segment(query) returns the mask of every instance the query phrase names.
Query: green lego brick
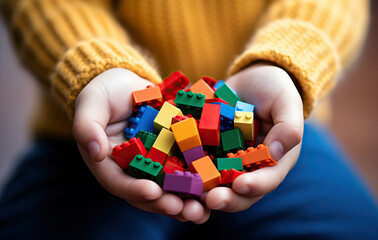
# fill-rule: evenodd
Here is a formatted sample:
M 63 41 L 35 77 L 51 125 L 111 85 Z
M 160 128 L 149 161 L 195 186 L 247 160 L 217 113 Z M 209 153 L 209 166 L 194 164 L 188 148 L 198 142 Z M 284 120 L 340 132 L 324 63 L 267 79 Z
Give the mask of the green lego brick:
M 164 174 L 163 169 L 162 171 L 163 167 L 159 162 L 154 162 L 150 159 L 149 158 L 145 158 L 141 155 L 140 154 L 135 156 L 133 160 L 131 162 L 128 168 L 128 174 L 133 177 L 141 179 L 141 178 L 146 179 L 148 179 L 157 182 L 160 186 L 163 182 Z
M 237 128 L 236 129 L 232 129 L 224 132 L 221 132 L 221 138 L 223 149 L 224 152 L 227 153 L 232 152 L 236 152 L 239 150 L 245 150 L 244 140 L 243 139 L 243 135 L 241 131 Z
M 155 141 L 157 137 L 157 135 L 153 133 L 147 131 L 141 130 L 135 135 L 136 138 L 140 138 L 141 141 L 147 150 L 150 150 Z
M 220 88 L 215 91 L 215 95 L 220 98 L 227 102 L 230 106 L 235 107 L 237 101 L 241 101 L 241 100 L 232 90 L 227 84 L 225 84 L 220 87 Z
M 239 171 L 243 171 L 242 159 L 240 158 L 218 158 L 216 159 L 218 171 L 227 170 L 234 169 Z
M 184 115 L 189 114 L 193 115 L 194 118 L 199 119 L 201 116 L 203 106 L 205 102 L 205 95 L 198 93 L 193 93 L 192 91 L 186 92 L 183 90 L 179 90 L 176 95 L 176 97 L 174 101 L 177 107 L 180 108 Z

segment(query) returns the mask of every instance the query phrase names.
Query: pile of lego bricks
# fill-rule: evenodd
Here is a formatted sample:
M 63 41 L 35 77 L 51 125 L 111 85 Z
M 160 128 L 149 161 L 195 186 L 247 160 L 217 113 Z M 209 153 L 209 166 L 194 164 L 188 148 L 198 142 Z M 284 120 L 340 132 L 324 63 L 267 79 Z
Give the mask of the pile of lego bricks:
M 187 196 L 200 196 L 205 192 L 217 186 L 231 186 L 236 176 L 264 167 L 276 165 L 276 161 L 270 156 L 267 146 L 261 144 L 254 148 L 259 123 L 254 118 L 254 105 L 242 102 L 235 92 L 224 81 L 217 81 L 209 77 L 203 77 L 188 89 L 189 81 L 182 72 L 178 71 L 173 73 L 157 86 L 150 86 L 146 88 L 132 93 L 134 113 L 129 119 L 128 127 L 124 130 L 127 141 L 113 148 L 112 155 L 117 163 L 128 174 L 136 178 L 149 179 L 158 183 L 164 190 Z

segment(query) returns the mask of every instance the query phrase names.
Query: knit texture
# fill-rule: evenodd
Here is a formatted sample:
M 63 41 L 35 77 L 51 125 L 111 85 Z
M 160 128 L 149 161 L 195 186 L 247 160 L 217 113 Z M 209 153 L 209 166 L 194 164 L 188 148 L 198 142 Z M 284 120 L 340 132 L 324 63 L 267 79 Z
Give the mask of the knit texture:
M 110 68 L 119 67 L 126 68 L 151 81 L 156 83 L 173 71 L 181 70 L 194 82 L 204 74 L 219 79 L 225 79 L 230 75 L 235 74 L 255 62 L 268 61 L 284 69 L 291 74 L 299 89 L 304 103 L 304 117 L 308 116 L 319 101 L 332 89 L 340 75 L 352 62 L 360 48 L 364 38 L 368 22 L 368 1 L 342 0 L 329 1 L 325 0 L 233 1 L 223 0 L 126 0 L 115 1 L 97 0 L 0 0 L 2 12 L 11 31 L 16 48 L 24 63 L 40 81 L 42 88 L 41 104 L 36 121 L 37 133 L 51 135 L 69 135 L 76 97 L 91 79 Z M 151 64 L 150 58 L 158 65 Z

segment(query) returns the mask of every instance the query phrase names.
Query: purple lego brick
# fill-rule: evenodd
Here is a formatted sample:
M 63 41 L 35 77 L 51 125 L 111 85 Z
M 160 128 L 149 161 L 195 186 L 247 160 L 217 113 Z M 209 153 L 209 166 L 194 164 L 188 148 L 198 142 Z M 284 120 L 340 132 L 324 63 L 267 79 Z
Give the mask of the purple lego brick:
M 185 160 L 187 164 L 188 167 L 191 163 L 192 162 L 205 156 L 202 146 L 203 145 L 199 145 L 199 146 L 193 148 L 186 151 L 182 152 L 184 156 Z
M 168 191 L 185 194 L 199 196 L 201 196 L 203 191 L 203 184 L 202 179 L 200 175 L 196 173 L 192 173 L 188 171 L 183 172 L 181 171 L 176 170 L 173 174 L 165 174 L 164 182 L 163 186 L 163 190 Z

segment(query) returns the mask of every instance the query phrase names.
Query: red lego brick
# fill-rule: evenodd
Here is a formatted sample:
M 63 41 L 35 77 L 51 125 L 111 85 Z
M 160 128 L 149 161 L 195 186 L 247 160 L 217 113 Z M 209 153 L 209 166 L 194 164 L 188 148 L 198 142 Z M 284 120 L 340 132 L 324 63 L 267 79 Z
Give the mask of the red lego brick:
M 225 185 L 228 186 L 232 185 L 233 181 L 239 176 L 245 173 L 234 169 L 229 169 L 231 170 L 222 170 L 221 173 L 221 185 Z
M 162 83 L 158 85 L 160 87 L 163 97 L 165 101 L 175 98 L 178 91 L 185 88 L 185 87 L 189 85 L 190 82 L 186 76 L 180 71 L 176 71 L 176 72 L 171 73 L 168 77 L 164 79 Z
M 171 125 L 184 120 L 188 119 L 190 117 L 177 115 L 173 117 L 172 118 Z
M 228 103 L 222 99 L 220 98 L 214 98 L 212 99 L 207 99 L 206 98 L 205 103 L 223 103 L 228 105 Z
M 159 106 L 162 99 L 162 94 L 159 87 L 157 86 L 152 86 L 148 85 L 147 88 L 140 90 L 132 92 L 133 104 L 134 111 L 136 111 L 138 107 L 142 105 L 142 104 L 146 104 L 152 106 L 152 107 L 157 106 Z
M 210 77 L 206 76 L 202 76 L 201 79 L 204 80 L 215 92 L 215 88 L 214 87 L 217 82 L 218 81 Z
M 274 159 L 272 158 L 270 154 L 267 146 L 262 144 L 259 144 L 256 148 L 250 147 L 245 151 L 241 150 L 239 150 L 236 154 L 230 153 L 226 156 L 230 158 L 234 158 L 238 157 L 242 158 L 243 166 L 250 165 L 255 163 L 260 162 L 263 164 L 262 162 L 267 162 L 267 163 L 275 165 L 276 163 Z
M 219 145 L 220 137 L 220 105 L 214 104 L 205 103 L 203 107 L 203 109 L 199 125 L 199 132 L 201 139 L 203 145 L 217 146 Z
M 175 170 L 184 171 L 184 161 L 174 156 L 168 156 L 165 165 L 164 163 L 163 171 L 166 173 L 174 174 Z
M 158 162 L 162 165 L 164 165 L 164 163 L 168 155 L 168 154 L 165 153 L 153 147 L 152 147 L 150 151 L 148 153 L 146 157 L 146 158 L 150 158 L 153 162 Z
M 139 138 L 131 138 L 130 140 L 125 142 L 120 145 L 118 145 L 113 148 L 112 155 L 115 160 L 119 166 L 123 169 L 127 168 L 135 156 L 139 154 L 143 156 L 146 156 L 147 151 Z

